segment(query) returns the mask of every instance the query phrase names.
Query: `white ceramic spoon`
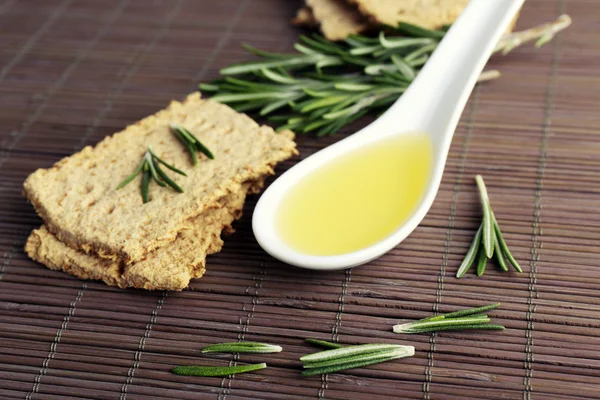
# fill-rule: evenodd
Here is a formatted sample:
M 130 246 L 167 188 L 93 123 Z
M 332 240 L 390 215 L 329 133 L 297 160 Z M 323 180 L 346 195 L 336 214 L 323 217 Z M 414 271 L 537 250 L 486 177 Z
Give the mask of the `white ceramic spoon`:
M 260 246 L 275 258 L 295 266 L 322 270 L 347 268 L 363 264 L 382 255 L 399 244 L 417 227 L 431 207 L 440 184 L 452 138 L 463 110 L 478 78 L 499 40 L 508 27 L 525 0 L 472 0 L 441 42 L 435 52 L 409 88 L 391 108 L 370 125 L 351 136 L 314 154 L 296 165 L 285 173 L 266 190 L 258 202 L 253 215 L 253 231 Z M 315 256 L 300 253 L 289 246 L 281 239 L 276 228 L 277 211 L 285 195 L 300 180 L 308 174 L 317 173 L 320 167 L 355 150 L 389 138 L 394 135 L 416 132 L 429 133 L 433 147 L 431 175 L 424 196 L 412 215 L 390 235 L 374 245 L 346 254 L 331 256 Z

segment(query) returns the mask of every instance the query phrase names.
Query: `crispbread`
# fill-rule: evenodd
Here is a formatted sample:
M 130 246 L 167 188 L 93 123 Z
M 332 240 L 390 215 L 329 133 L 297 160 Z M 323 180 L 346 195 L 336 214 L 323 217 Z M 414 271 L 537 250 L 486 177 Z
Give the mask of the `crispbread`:
M 245 115 L 237 113 L 227 106 L 208 100 L 202 100 L 199 93 L 193 93 L 182 103 L 175 101 L 167 108 L 128 127 L 121 132 L 58 162 L 51 168 L 38 170 L 28 177 L 24 185 L 24 192 L 45 222 L 48 229 L 61 241 L 73 248 L 97 254 L 101 257 L 130 264 L 142 259 L 150 252 L 175 240 L 189 220 L 218 205 L 221 198 L 239 190 L 243 183 L 273 173 L 273 165 L 297 153 L 294 142 L 288 134 L 276 134 L 271 127 L 261 126 Z M 152 184 L 150 188 L 151 201 L 144 205 L 140 195 L 139 178 L 119 191 L 115 190 L 116 185 L 136 168 L 149 145 L 166 161 L 187 172 L 188 177 L 171 174 L 173 178 L 186 191 L 181 193 Z M 168 129 L 170 123 L 182 123 L 215 153 L 215 160 L 201 159 L 198 165 L 193 167 L 186 149 Z
M 306 4 L 311 8 L 312 14 L 320 26 L 323 34 L 327 39 L 335 41 L 345 39 L 348 35 L 363 32 L 369 25 L 365 17 L 358 12 L 357 9 L 343 0 L 306 0 Z
M 109 285 L 123 288 L 130 287 L 151 290 L 181 290 L 188 286 L 191 279 L 201 277 L 205 271 L 205 256 L 219 251 L 223 244 L 221 236 L 222 231 L 231 232 L 231 222 L 240 217 L 246 194 L 250 186 L 246 184 L 237 192 L 222 198 L 218 208 L 212 209 L 188 221 L 185 228 L 179 234 L 177 240 L 148 254 L 144 260 L 128 265 L 123 265 L 111 260 L 105 259 L 73 249 L 57 239 L 45 226 L 33 231 L 27 241 L 25 250 L 31 258 L 54 270 L 60 270 L 83 279 L 101 280 Z M 263 182 L 258 182 L 251 190 L 261 186 Z
M 316 21 L 321 27 L 323 33 L 329 40 L 341 40 L 352 34 L 360 33 L 372 27 L 383 24 L 394 26 L 401 22 L 405 22 L 433 29 L 437 29 L 453 23 L 464 9 L 469 0 L 306 0 L 306 4 L 311 7 L 300 9 L 295 20 L 296 24 L 312 27 Z M 508 30 L 509 33 L 516 22 L 517 16 Z
M 464 9 L 470 0 L 348 0 L 357 6 L 361 13 L 369 17 L 376 23 L 394 26 L 401 22 L 405 22 L 418 25 L 427 28 L 436 29 L 453 23 Z

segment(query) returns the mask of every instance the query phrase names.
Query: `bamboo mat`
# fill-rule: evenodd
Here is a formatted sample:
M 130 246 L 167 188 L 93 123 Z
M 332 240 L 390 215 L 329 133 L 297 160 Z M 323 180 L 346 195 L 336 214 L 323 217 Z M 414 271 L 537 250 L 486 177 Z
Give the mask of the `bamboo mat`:
M 376 261 L 353 270 L 321 273 L 289 267 L 267 256 L 256 244 L 249 223 L 256 197 L 251 199 L 222 253 L 209 258 L 206 276 L 181 293 L 157 293 L 115 289 L 96 282 L 83 282 L 29 261 L 22 250 L 27 233 L 42 223 L 20 193 L 26 175 L 99 140 L 194 90 L 197 82 L 215 78 L 220 67 L 249 58 L 238 46 L 243 41 L 271 51 L 289 50 L 299 32 L 288 24 L 300 2 L 281 0 L 0 0 L 0 387 L 1 399 L 370 399 L 600 399 L 600 246 L 600 85 L 599 2 L 594 0 L 528 0 L 518 25 L 519 29 L 552 20 L 565 11 L 573 17 L 574 25 L 552 43 L 536 51 L 527 46 L 491 62 L 504 76 L 476 88 L 456 134 L 440 191 L 425 221 L 404 243 Z M 417 354 L 411 358 L 323 377 L 301 378 L 299 356 L 315 349 L 302 343 L 305 336 L 348 343 L 388 342 L 415 345 Z M 460 281 L 453 277 L 481 217 L 473 176 L 484 174 L 496 214 L 509 244 L 526 273 L 501 274 L 490 265 L 482 280 L 470 274 Z M 241 339 L 281 344 L 286 351 L 266 357 L 241 355 L 239 362 L 269 362 L 266 370 L 229 379 L 177 377 L 168 372 L 174 365 L 207 362 L 224 365 L 238 359 L 202 360 L 198 350 L 207 344 Z M 504 303 L 492 316 L 508 328 L 503 332 L 394 335 L 390 329 L 395 322 L 494 302 Z M 303 157 L 344 136 L 328 139 L 298 138 Z

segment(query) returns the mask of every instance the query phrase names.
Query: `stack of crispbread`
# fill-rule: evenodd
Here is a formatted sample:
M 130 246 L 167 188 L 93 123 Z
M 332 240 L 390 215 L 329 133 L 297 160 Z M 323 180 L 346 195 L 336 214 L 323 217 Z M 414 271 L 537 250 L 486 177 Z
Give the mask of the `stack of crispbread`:
M 272 174 L 275 165 L 297 153 L 292 132 L 276 133 L 268 126 L 261 126 L 245 115 L 237 113 L 227 106 L 201 98 L 199 93 L 194 93 L 183 102 L 172 102 L 169 107 L 130 126 L 123 131 L 58 162 L 51 169 L 40 169 L 29 176 L 24 185 L 24 192 L 46 224 L 33 231 L 26 244 L 26 254 L 52 269 L 61 270 L 84 279 L 104 280 L 108 285 L 156 290 L 180 290 L 188 286 L 190 279 L 203 276 L 206 255 L 219 251 L 222 246 L 221 232 L 231 232 L 231 222 L 240 217 L 246 194 L 259 191 L 266 176 Z M 172 179 L 184 189 L 184 194 L 154 184 L 150 185 L 150 201 L 143 205 L 138 178 L 121 190 L 114 190 L 121 180 L 133 172 L 150 144 L 159 157 L 187 173 L 187 177 L 171 174 Z M 214 161 L 202 157 L 197 166 L 193 167 L 187 150 L 168 128 L 171 123 L 181 124 L 190 131 L 216 155 Z
M 468 4 L 469 0 L 305 0 L 306 6 L 299 11 L 294 21 L 296 24 L 310 27 L 319 26 L 324 36 L 330 40 L 344 40 L 348 35 L 361 33 L 371 28 L 384 24 L 394 26 L 401 22 L 405 22 L 431 29 L 436 29 L 453 23 Z

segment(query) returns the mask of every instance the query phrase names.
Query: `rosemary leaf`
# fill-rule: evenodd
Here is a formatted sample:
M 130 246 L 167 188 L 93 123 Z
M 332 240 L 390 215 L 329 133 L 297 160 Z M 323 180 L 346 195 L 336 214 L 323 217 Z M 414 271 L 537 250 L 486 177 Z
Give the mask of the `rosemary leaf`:
M 439 328 L 452 326 L 458 329 L 462 326 L 479 325 L 488 323 L 490 321 L 489 317 L 470 317 L 466 317 L 447 319 L 435 321 L 418 321 L 395 325 L 393 328 L 394 333 L 419 333 L 429 331 L 435 331 Z
M 424 28 L 419 26 L 404 22 L 400 22 L 396 28 L 394 29 L 407 35 L 416 37 L 425 38 L 442 39 L 445 34 L 445 31 L 432 30 Z
M 186 148 L 192 159 L 192 163 L 195 167 L 197 164 L 197 157 L 196 152 L 192 144 L 191 144 L 187 141 L 185 137 L 179 130 L 175 129 L 173 129 L 173 131 L 180 140 L 184 146 Z
M 379 41 L 382 46 L 387 49 L 397 49 L 397 48 L 431 44 L 434 43 L 434 40 L 427 38 L 415 38 L 393 37 L 389 38 L 385 36 L 385 34 L 382 30 L 379 35 Z
M 456 274 L 456 278 L 461 278 L 468 270 L 474 262 L 477 257 L 479 250 L 482 235 L 483 225 L 480 226 L 465 257 Z
M 467 309 L 454 312 L 441 315 L 446 319 L 451 318 L 463 317 L 468 316 L 479 314 L 491 310 L 498 308 L 502 303 L 495 303 L 489 305 L 480 307 Z
M 403 59 L 399 56 L 397 55 L 393 55 L 392 54 L 391 59 L 393 63 L 401 74 L 402 74 L 407 78 L 411 80 L 415 78 L 416 74 L 416 71 Z
M 307 355 L 300 358 L 300 361 L 305 362 L 314 362 L 321 361 L 343 357 L 348 357 L 353 355 L 370 353 L 371 352 L 383 350 L 388 350 L 403 347 L 399 345 L 381 344 L 367 344 L 363 345 L 346 346 L 341 348 L 323 351 Z
M 477 263 L 477 267 L 476 272 L 477 276 L 481 276 L 484 274 L 488 258 L 486 254 L 484 246 L 481 246 L 479 252 Z
M 193 164 L 196 165 L 197 161 L 196 151 L 200 151 L 202 153 L 210 159 L 214 159 L 214 154 L 204 145 L 200 141 L 197 137 L 196 137 L 184 127 L 176 124 L 171 124 L 170 127 L 172 131 L 176 133 L 176 135 L 185 146 L 190 154 L 192 158 Z
M 148 203 L 149 201 L 149 188 L 150 174 L 149 170 L 148 163 L 145 159 L 144 161 L 143 173 L 142 177 L 141 188 L 143 203 Z
M 317 60 L 318 62 L 318 57 L 313 55 L 307 55 L 300 57 L 296 57 L 285 59 L 267 61 L 247 62 L 234 65 L 219 70 L 221 75 L 237 75 L 260 70 L 266 68 L 276 68 L 281 67 L 292 68 L 296 68 L 310 65 L 314 65 Z
M 486 187 L 481 175 L 477 175 L 475 178 L 479 190 L 481 206 L 483 210 L 482 239 L 486 255 L 489 259 L 493 256 L 494 250 L 494 230 L 492 222 L 492 212 Z
M 263 51 L 245 43 L 241 43 L 241 47 L 250 52 L 258 56 L 266 58 L 279 59 L 286 59 L 290 58 L 290 54 L 282 54 L 267 52 Z
M 233 342 L 229 343 L 222 343 L 204 347 L 201 351 L 203 353 L 275 353 L 281 352 L 282 348 L 281 346 L 255 342 Z
M 153 161 L 152 156 L 148 151 L 145 156 L 146 161 L 150 171 L 151 175 L 154 180 L 159 186 L 164 187 L 166 186 L 166 183 L 161 180 L 158 175 L 154 163 L 154 159 Z
M 413 331 L 409 332 L 403 332 L 406 333 L 413 333 L 411 334 L 445 331 L 451 331 L 474 330 L 504 330 L 505 328 L 504 326 L 496 324 L 476 324 L 470 325 L 461 325 L 460 326 L 452 325 L 437 327 L 434 329 L 417 329 Z
M 117 186 L 115 190 L 118 190 L 124 187 L 132 181 L 143 169 L 146 161 L 143 159 L 133 173 L 124 180 Z
M 180 193 L 183 193 L 184 191 L 182 188 L 169 177 L 166 174 L 160 167 L 159 164 L 154 164 L 154 167 L 156 171 L 165 182 L 168 185 L 175 190 Z
M 177 375 L 206 377 L 222 377 L 242 373 L 250 372 L 267 368 L 266 363 L 261 363 L 259 364 L 253 364 L 240 366 L 222 367 L 198 366 L 178 366 L 172 369 L 171 372 Z
M 215 158 L 214 154 L 204 145 L 194 136 L 195 141 L 195 145 L 196 149 L 202 153 L 211 160 Z
M 303 368 L 307 369 L 327 367 L 337 365 L 343 365 L 358 362 L 377 360 L 377 359 L 393 357 L 405 357 L 414 355 L 414 348 L 411 346 L 402 346 L 402 347 L 390 350 L 384 350 L 376 352 L 355 355 L 348 357 L 337 358 L 316 362 L 304 363 Z
M 199 89 L 203 91 L 213 92 L 213 91 L 215 92 L 219 90 L 219 86 L 215 84 L 199 84 Z
M 302 372 L 302 376 L 310 376 L 319 375 L 342 371 L 371 365 L 393 360 L 401 357 L 383 357 L 381 358 L 375 359 L 368 361 L 357 361 L 352 363 L 344 364 L 339 364 L 326 367 L 308 369 Z
M 495 232 L 494 233 L 494 249 L 495 247 L 494 255 L 500 267 L 503 271 L 508 272 L 508 267 L 506 263 L 505 257 L 500 248 L 499 241 L 499 240 Z
M 308 338 L 304 340 L 308 343 L 318 346 L 330 349 L 335 349 L 344 347 L 344 346 L 338 343 L 336 343 L 315 339 Z
M 518 272 L 522 273 L 523 271 L 522 269 L 510 251 L 503 236 L 499 226 L 494 216 L 494 227 L 497 239 L 498 239 L 501 251 L 508 259 L 512 265 Z
M 295 84 L 299 83 L 299 80 L 285 74 L 280 74 L 272 70 L 267 68 L 260 69 L 260 71 L 263 76 L 272 81 L 277 83 L 286 84 Z
M 269 103 L 262 108 L 259 113 L 261 116 L 265 116 L 279 109 L 284 107 L 289 104 L 290 100 L 296 100 L 300 98 L 302 96 L 295 96 L 294 98 L 281 100 Z
M 184 171 L 180 170 L 169 164 L 156 155 L 151 148 L 151 146 L 150 145 L 148 150 L 154 159 L 165 166 L 167 168 L 179 174 L 187 177 L 187 175 Z

